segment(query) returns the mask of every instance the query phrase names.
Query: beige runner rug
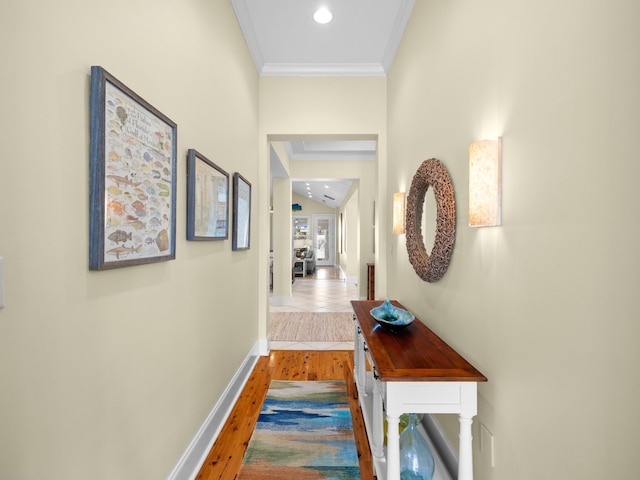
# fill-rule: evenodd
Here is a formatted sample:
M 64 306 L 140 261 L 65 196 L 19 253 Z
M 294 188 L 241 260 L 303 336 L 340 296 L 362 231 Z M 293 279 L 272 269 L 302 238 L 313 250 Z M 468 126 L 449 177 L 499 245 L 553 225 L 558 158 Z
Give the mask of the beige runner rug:
M 354 329 L 353 314 L 348 312 L 272 312 L 270 316 L 270 323 L 271 341 L 310 342 L 354 342 Z

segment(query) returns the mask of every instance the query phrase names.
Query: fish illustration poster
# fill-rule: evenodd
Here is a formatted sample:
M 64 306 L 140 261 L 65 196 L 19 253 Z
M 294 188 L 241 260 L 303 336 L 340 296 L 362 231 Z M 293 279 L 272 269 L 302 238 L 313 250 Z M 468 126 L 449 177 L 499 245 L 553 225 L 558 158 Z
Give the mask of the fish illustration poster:
M 99 180 L 103 189 L 103 194 L 99 242 L 99 258 L 92 254 L 89 267 L 97 269 L 175 259 L 175 159 L 176 131 L 175 124 L 160 117 L 144 105 L 142 100 L 126 93 L 111 82 L 104 83 L 103 118 L 104 146 L 97 160 L 103 162 Z

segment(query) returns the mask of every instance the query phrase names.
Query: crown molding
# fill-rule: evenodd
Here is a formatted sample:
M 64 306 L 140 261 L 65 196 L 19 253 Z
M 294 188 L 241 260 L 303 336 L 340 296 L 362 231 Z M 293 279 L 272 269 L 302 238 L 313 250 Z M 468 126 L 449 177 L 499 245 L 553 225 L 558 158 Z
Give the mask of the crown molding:
M 263 65 L 259 72 L 261 76 L 385 76 L 386 72 L 381 64 L 295 64 L 273 63 L 268 63 Z
M 410 16 L 416 0 L 403 0 L 397 16 L 382 61 L 383 70 L 388 73 L 390 69 L 398 47 L 402 38 L 405 28 Z
M 263 54 L 252 24 L 247 6 L 244 0 L 231 0 L 232 6 L 253 60 L 259 74 L 264 64 Z

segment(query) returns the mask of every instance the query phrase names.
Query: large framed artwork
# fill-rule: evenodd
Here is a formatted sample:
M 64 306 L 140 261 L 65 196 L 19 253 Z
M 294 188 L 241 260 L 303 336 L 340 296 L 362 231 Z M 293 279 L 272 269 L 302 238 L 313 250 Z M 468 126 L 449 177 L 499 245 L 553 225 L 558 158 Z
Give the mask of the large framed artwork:
M 92 66 L 91 71 L 90 110 L 90 230 L 89 269 L 98 270 L 164 261 L 175 259 L 176 175 L 177 125 L 100 66 Z
M 187 240 L 216 240 L 228 238 L 229 223 L 228 219 L 229 213 L 229 174 L 194 149 L 189 149 L 187 167 Z
M 250 223 L 251 201 L 251 184 L 237 172 L 233 175 L 233 231 L 232 250 L 246 250 L 250 248 Z

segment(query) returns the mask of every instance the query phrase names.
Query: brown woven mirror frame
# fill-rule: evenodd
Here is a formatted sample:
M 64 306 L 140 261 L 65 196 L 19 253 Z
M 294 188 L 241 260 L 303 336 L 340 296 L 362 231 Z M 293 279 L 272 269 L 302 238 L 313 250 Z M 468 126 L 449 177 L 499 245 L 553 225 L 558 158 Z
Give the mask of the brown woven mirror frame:
M 405 218 L 406 226 L 406 245 L 410 262 L 418 276 L 425 281 L 434 282 L 442 278 L 448 266 L 455 239 L 456 212 L 453 185 L 446 169 L 437 159 L 433 158 L 422 162 L 413 178 L 408 196 Z M 437 211 L 435 240 L 430 256 L 426 251 L 422 233 L 422 217 L 426 192 L 431 185 L 435 198 Z

